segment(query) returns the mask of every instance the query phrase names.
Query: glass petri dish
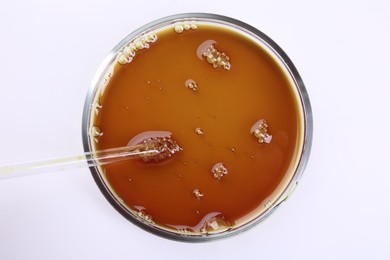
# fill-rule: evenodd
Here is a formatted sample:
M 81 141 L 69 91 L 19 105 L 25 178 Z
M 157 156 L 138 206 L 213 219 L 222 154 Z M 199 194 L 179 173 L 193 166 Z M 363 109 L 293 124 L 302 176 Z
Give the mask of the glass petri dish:
M 260 209 L 254 210 L 243 218 L 236 220 L 234 225 L 225 219 L 218 219 L 218 214 L 209 214 L 209 219 L 200 225 L 204 230 L 180 226 L 173 228 L 155 222 L 144 212 L 127 204 L 113 186 L 106 174 L 104 167 L 100 166 L 90 168 L 93 177 L 104 196 L 117 211 L 134 224 L 149 232 L 165 238 L 181 241 L 194 242 L 200 242 L 213 240 L 235 235 L 261 222 L 277 209 L 291 194 L 298 184 L 309 158 L 313 132 L 312 112 L 308 95 L 303 82 L 295 66 L 286 54 L 273 40 L 257 29 L 241 21 L 228 17 L 214 14 L 200 13 L 187 13 L 169 16 L 149 23 L 128 35 L 109 53 L 95 75 L 87 95 L 83 114 L 82 127 L 83 144 L 85 152 L 93 151 L 99 148 L 98 140 L 105 130 L 99 128 L 97 122 L 97 115 L 102 107 L 101 100 L 118 66 L 125 65 L 131 62 L 134 54 L 123 55 L 129 52 L 129 45 L 136 45 L 138 41 L 145 45 L 138 49 L 147 49 L 156 40 L 156 36 L 167 30 L 172 30 L 179 34 L 202 27 L 213 27 L 227 30 L 254 43 L 258 49 L 266 53 L 279 68 L 291 88 L 289 90 L 296 105 L 297 119 L 297 138 L 293 156 L 291 156 L 289 164 L 278 184 L 268 199 L 258 205 Z M 203 195 L 199 190 L 195 189 L 193 193 L 199 197 Z M 215 65 L 214 69 L 220 69 L 217 64 L 209 61 L 210 65 Z M 200 59 L 207 60 L 207 55 L 200 55 Z M 218 228 L 223 225 L 229 223 L 225 228 Z M 224 68 L 230 70 L 230 64 Z M 209 229 L 205 231 L 205 224 Z M 137 51 L 136 46 L 133 51 Z

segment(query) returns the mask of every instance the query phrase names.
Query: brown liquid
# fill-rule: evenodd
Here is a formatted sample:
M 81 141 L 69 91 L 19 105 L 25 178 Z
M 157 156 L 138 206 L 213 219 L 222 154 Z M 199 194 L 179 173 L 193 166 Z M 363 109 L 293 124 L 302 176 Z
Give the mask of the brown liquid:
M 176 154 L 174 158 L 158 164 L 130 161 L 104 166 L 106 177 L 112 188 L 128 207 L 139 212 L 139 216 L 153 221 L 161 227 L 185 230 L 185 232 L 204 232 L 204 228 L 212 230 L 239 225 L 265 210 L 279 196 L 278 189 L 285 189 L 286 177 L 291 176 L 291 169 L 299 157 L 302 127 L 298 103 L 293 87 L 277 63 L 260 47 L 251 40 L 227 29 L 200 24 L 197 29 L 176 33 L 172 27 L 156 33 L 159 40 L 150 44 L 150 48 L 139 50 L 131 62 L 124 65 L 117 64 L 110 80 L 100 99 L 101 108 L 94 121 L 102 133 L 96 144 L 96 150 L 124 146 L 135 136 L 145 131 L 170 131 L 184 150 Z M 219 52 L 224 52 L 230 57 L 231 69 L 215 68 L 201 54 L 211 42 Z M 260 144 L 251 131 L 252 126 L 261 119 L 265 118 L 272 141 Z M 226 167 L 226 172 L 217 179 L 211 171 L 221 164 Z

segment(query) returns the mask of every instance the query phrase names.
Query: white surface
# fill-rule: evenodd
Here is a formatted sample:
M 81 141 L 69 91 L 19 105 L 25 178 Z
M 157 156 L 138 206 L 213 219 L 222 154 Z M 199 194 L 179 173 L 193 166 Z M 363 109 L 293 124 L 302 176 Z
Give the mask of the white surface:
M 81 152 L 81 118 L 84 99 L 92 77 L 107 53 L 127 34 L 148 22 L 164 16 L 182 12 L 213 12 L 240 19 L 258 28 L 275 40 L 287 53 L 294 62 L 305 82 L 312 102 L 315 134 L 310 161 L 300 184 L 293 196 L 268 221 L 238 236 L 220 241 L 203 244 L 192 244 L 169 241 L 147 233 L 129 223 L 112 208 L 99 191 L 87 169 L 25 177 L 0 181 L 0 259 L 141 259 L 253 259 L 390 259 L 390 206 L 390 148 L 390 82 L 389 78 L 390 42 L 390 2 L 386 0 L 378 1 L 259 1 L 255 6 L 248 1 L 222 2 L 197 0 L 186 3 L 182 1 L 75 1 L 2 1 L 0 7 L 0 163 L 12 162 Z

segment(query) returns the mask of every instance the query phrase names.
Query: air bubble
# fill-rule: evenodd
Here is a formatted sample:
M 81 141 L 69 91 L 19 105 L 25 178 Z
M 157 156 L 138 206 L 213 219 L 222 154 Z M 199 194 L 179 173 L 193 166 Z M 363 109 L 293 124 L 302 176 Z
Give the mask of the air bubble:
M 203 135 L 204 133 L 202 129 L 198 127 L 196 128 L 195 129 L 195 133 L 198 135 Z
M 144 48 L 144 44 L 140 41 L 137 41 L 134 45 L 138 51 L 139 50 L 140 50 Z
M 123 54 L 124 54 L 130 57 L 134 57 L 135 55 L 135 49 L 129 46 L 125 47 L 123 50 Z
M 93 126 L 91 129 L 91 134 L 94 138 L 95 142 L 98 142 L 98 140 L 103 134 L 103 133 L 98 126 Z
M 225 63 L 224 65 L 223 63 L 223 68 L 226 70 L 230 70 L 231 68 L 231 64 L 229 63 Z
M 227 220 L 223 214 L 217 212 L 216 214 L 215 212 L 207 215 L 202 221 L 204 221 L 200 231 L 203 235 L 207 235 L 219 233 L 224 232 L 230 230 L 232 226 L 230 222 Z
M 185 30 L 184 29 L 182 25 L 176 25 L 174 28 L 174 30 L 175 32 L 180 34 L 181 33 Z
M 118 62 L 122 65 L 127 64 L 131 62 L 133 58 L 124 54 L 121 54 L 118 59 Z
M 151 34 L 147 36 L 147 41 L 151 43 L 156 41 L 158 37 L 157 36 L 156 34 Z

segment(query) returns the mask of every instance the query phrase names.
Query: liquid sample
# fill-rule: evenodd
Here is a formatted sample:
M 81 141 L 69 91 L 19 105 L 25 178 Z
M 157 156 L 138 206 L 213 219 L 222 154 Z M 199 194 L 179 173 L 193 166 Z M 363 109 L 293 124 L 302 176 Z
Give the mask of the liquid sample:
M 270 207 L 286 186 L 299 157 L 301 146 L 302 120 L 294 87 L 280 66 L 265 50 L 252 40 L 228 29 L 212 25 L 183 23 L 155 32 L 150 36 L 144 36 L 127 46 L 119 56 L 109 80 L 99 96 L 98 107 L 93 123 L 99 130 L 98 140 L 95 144 L 96 150 L 124 146 L 136 135 L 150 131 L 170 131 L 183 149 L 167 162 L 157 164 L 128 161 L 102 166 L 107 181 L 121 202 L 134 212 L 134 216 L 165 229 L 187 234 L 211 234 L 225 231 L 243 224 L 260 214 Z

